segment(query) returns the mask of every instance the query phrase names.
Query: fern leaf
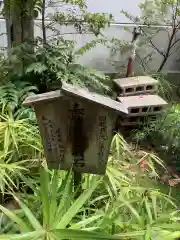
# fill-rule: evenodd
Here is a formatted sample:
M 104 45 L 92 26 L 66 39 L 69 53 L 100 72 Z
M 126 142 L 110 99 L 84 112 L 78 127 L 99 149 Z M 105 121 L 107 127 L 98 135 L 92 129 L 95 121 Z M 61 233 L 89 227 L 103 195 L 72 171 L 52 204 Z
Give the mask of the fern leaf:
M 40 62 L 35 62 L 37 63 L 32 63 L 31 65 L 26 68 L 26 73 L 31 73 L 32 72 L 36 73 L 41 74 L 47 70 L 47 66 Z

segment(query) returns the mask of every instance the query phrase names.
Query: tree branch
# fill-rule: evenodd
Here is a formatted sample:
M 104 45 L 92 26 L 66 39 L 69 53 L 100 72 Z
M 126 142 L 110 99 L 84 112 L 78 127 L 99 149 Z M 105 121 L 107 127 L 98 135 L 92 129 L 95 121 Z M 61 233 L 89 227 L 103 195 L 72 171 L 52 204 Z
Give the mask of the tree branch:
M 164 30 L 166 31 L 168 35 L 168 39 L 170 40 L 170 36 L 169 29 L 167 28 Z
M 176 33 L 176 28 L 174 28 L 172 33 L 171 36 L 167 49 L 165 56 L 157 72 L 161 72 L 161 71 L 163 68 L 167 60 L 171 53 L 170 52 L 171 47 L 172 43 L 173 40 Z
M 164 57 L 165 57 L 165 54 L 157 48 L 154 44 L 150 38 L 149 41 L 152 46 L 158 53 Z M 146 37 L 148 37 L 147 33 L 141 28 L 141 30 Z
M 175 41 L 173 43 L 170 47 L 171 48 L 178 42 L 180 41 L 180 38 Z

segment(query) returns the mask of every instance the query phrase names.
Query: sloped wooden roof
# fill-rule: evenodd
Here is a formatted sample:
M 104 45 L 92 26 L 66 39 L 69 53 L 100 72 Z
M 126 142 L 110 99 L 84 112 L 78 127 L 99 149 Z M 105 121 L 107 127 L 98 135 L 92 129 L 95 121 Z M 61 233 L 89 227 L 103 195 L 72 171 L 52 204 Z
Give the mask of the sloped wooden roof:
M 91 92 L 86 89 L 75 86 L 68 84 L 63 84 L 62 89 L 41 94 L 39 94 L 30 96 L 25 100 L 23 104 L 28 106 L 32 106 L 38 103 L 41 103 L 60 98 L 64 96 L 68 96 L 82 99 L 85 101 L 93 102 L 94 103 L 118 112 L 127 114 L 128 113 L 127 109 L 123 106 L 123 104 L 110 98 L 110 97 L 105 96 L 92 92 Z

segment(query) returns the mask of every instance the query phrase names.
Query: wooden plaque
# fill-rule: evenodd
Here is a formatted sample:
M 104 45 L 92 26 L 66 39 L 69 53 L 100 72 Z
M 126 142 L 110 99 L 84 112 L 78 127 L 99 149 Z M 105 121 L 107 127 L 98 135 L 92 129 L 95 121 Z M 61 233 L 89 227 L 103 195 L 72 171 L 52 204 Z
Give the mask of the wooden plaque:
M 52 168 L 64 170 L 72 170 L 77 172 L 99 174 L 105 174 L 110 146 L 113 135 L 113 129 L 115 125 L 116 118 L 116 114 L 92 103 L 86 103 L 68 98 L 64 99 L 54 100 L 43 105 L 39 104 L 35 105 L 35 110 L 40 128 L 41 136 L 42 136 L 45 153 L 49 167 Z
M 113 136 L 113 132 L 117 116 L 117 112 L 122 113 L 127 113 L 122 104 L 111 99 L 100 95 L 91 93 L 82 89 L 75 88 L 70 85 L 66 85 L 60 92 L 60 90 L 48 93 L 37 95 L 37 98 L 33 96 L 27 99 L 24 104 L 27 105 L 33 105 L 34 107 L 43 141 L 44 148 L 47 161 L 49 167 L 62 170 L 71 170 L 76 172 L 98 174 L 104 174 L 105 172 L 111 143 Z

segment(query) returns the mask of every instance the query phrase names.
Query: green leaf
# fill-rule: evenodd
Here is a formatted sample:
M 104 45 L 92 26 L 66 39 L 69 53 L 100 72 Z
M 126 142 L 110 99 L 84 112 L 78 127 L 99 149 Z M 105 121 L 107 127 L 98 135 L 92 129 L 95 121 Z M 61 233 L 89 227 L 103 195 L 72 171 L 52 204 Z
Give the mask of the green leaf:
M 43 168 L 41 168 L 40 171 L 40 192 L 42 201 L 43 213 L 43 227 L 49 226 L 50 220 L 50 209 L 49 192 L 49 173 Z
M 42 231 L 38 231 L 26 233 L 20 234 L 16 234 L 12 235 L 8 234 L 4 235 L 0 235 L 0 240 L 38 240 L 42 239 L 43 240 L 45 235 L 45 231 L 44 230 Z
M 155 220 L 156 218 L 157 220 L 157 200 L 156 202 L 157 198 L 156 196 L 151 196 L 152 201 L 152 205 L 154 213 Z
M 152 224 L 153 220 L 152 214 L 151 211 L 151 205 L 149 203 L 147 198 L 145 198 L 144 201 L 145 205 L 149 220 L 149 223 Z
M 152 238 L 151 239 L 151 234 L 150 227 L 148 226 L 146 231 L 145 234 L 145 239 L 143 240 L 151 240 Z
M 58 178 L 58 173 L 56 169 L 54 172 L 53 170 L 52 184 L 50 185 L 51 189 L 50 207 L 50 225 L 52 226 L 54 222 L 56 213 L 57 211 L 57 201 L 58 197 L 57 194 Z
M 180 229 L 180 223 L 173 222 L 175 223 L 171 223 L 167 224 L 165 223 L 159 224 L 158 222 L 158 227 L 163 229 L 170 230 L 175 230 Z
M 77 223 L 70 225 L 72 226 L 68 229 L 80 229 L 81 227 L 81 229 L 86 227 L 86 225 L 93 223 L 93 222 L 98 220 L 104 216 L 102 215 L 95 215 L 97 216 L 88 217 L 88 218 L 81 221 Z
M 17 223 L 17 224 L 23 233 L 24 232 L 30 232 L 31 230 L 29 226 L 22 220 L 24 219 L 22 219 L 15 214 L 11 211 L 6 208 L 4 208 L 4 207 L 0 205 L 0 209 L 12 222 Z
M 61 185 L 60 190 L 62 193 L 62 197 L 60 201 L 60 203 L 56 210 L 56 213 L 55 218 L 53 223 L 53 227 L 56 228 L 64 214 L 66 214 L 67 209 L 71 203 L 72 198 L 71 200 L 72 194 L 71 196 L 72 189 L 72 185 L 71 176 L 72 178 L 71 172 L 68 172 L 66 175 L 65 179 L 62 181 Z
M 98 181 L 94 178 L 91 185 L 90 189 L 85 190 L 77 199 L 72 205 L 66 213 L 62 218 L 57 226 L 57 229 L 62 229 L 66 227 L 71 221 L 73 217 L 75 217 L 78 212 L 79 212 L 81 208 L 88 199 L 89 199 L 93 192 L 99 184 L 100 182 L 100 180 Z
M 136 219 L 140 225 L 141 227 L 142 223 L 142 220 L 140 214 L 138 212 L 132 205 L 128 200 L 124 199 L 124 198 L 121 194 L 120 198 L 119 198 L 122 203 L 124 203 L 125 206 L 129 209 L 131 213 Z
M 52 230 L 52 232 L 56 238 L 57 240 L 60 239 L 73 239 L 94 240 L 102 240 L 100 239 L 109 240 L 121 240 L 122 238 L 124 239 L 135 238 L 140 237 L 144 235 L 144 231 L 140 231 L 127 233 L 119 234 L 111 236 L 111 235 L 100 233 L 86 231 L 80 230 L 60 229 L 58 230 Z
M 26 70 L 26 73 L 31 73 L 32 72 L 36 73 L 41 74 L 45 71 L 47 70 L 47 65 L 46 67 L 43 63 L 39 62 L 34 62 L 36 63 L 33 63 L 29 66 L 28 67 Z
M 16 197 L 14 196 L 15 199 L 19 204 L 25 215 L 28 219 L 30 223 L 34 229 L 35 230 L 42 230 L 42 227 L 40 223 L 29 208 L 21 201 Z
M 177 231 L 169 233 L 164 236 L 162 236 L 163 238 L 163 240 L 177 240 L 180 236 L 180 231 Z

